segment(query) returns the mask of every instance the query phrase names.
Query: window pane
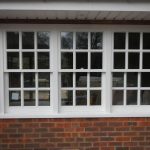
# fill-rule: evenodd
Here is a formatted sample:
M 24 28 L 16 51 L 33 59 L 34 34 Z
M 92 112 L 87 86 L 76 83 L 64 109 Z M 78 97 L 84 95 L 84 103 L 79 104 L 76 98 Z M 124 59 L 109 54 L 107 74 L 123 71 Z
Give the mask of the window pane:
M 141 93 L 141 105 L 150 105 L 150 91 L 148 90 L 142 90 Z
M 35 91 L 24 91 L 24 106 L 35 106 Z
M 22 53 L 23 57 L 23 69 L 34 69 L 34 52 L 24 52 Z
M 73 87 L 73 73 L 61 73 L 61 87 Z
M 114 69 L 124 69 L 125 67 L 125 53 L 114 53 Z
M 102 53 L 91 53 L 91 69 L 102 69 Z
M 35 87 L 35 73 L 24 73 L 24 87 Z
M 62 53 L 61 54 L 61 69 L 73 69 L 73 53 L 69 53 L 66 52 Z
M 21 106 L 21 92 L 19 91 L 9 91 L 9 106 Z
M 71 32 L 61 32 L 61 49 L 72 49 L 73 47 L 73 33 Z
M 127 90 L 127 105 L 137 105 L 137 91 L 135 90 Z
M 102 38 L 102 33 L 98 32 L 91 32 L 91 49 L 102 49 L 102 41 L 103 43 Z
M 76 87 L 87 87 L 87 73 L 81 73 L 83 72 L 79 73 L 76 73 Z
M 114 49 L 125 49 L 125 33 L 114 33 Z
M 38 52 L 38 69 L 49 69 L 49 52 Z
M 101 87 L 101 73 L 93 72 L 94 73 L 90 73 L 90 87 Z
M 143 49 L 150 49 L 150 33 L 143 33 Z
M 113 87 L 123 87 L 124 85 L 124 73 L 113 73 Z
M 143 69 L 150 69 L 150 53 L 143 53 Z
M 50 106 L 50 91 L 39 91 L 39 96 L 38 94 L 39 102 L 39 106 Z
M 138 73 L 134 72 L 130 72 L 130 74 L 128 71 L 127 76 L 127 87 L 137 87 L 138 77 Z
M 88 33 L 86 32 L 77 32 L 76 35 L 76 49 L 88 49 Z
M 77 90 L 76 93 L 76 105 L 87 105 L 87 91 L 79 90 Z
M 69 90 L 62 90 L 61 93 L 61 104 L 62 106 L 73 105 L 73 91 Z
M 113 105 L 123 105 L 123 90 L 113 90 Z
M 128 68 L 131 69 L 139 69 L 139 53 L 129 53 L 128 56 L 129 57 L 128 60 Z
M 38 32 L 37 35 L 37 45 L 38 43 L 37 48 L 40 49 L 49 49 L 49 33 L 47 32 Z
M 9 86 L 10 88 L 14 88 L 21 87 L 20 77 L 20 73 L 16 72 L 18 73 L 13 72 L 15 73 L 9 73 Z
M 50 87 L 50 73 L 46 72 L 41 72 L 39 73 L 38 74 L 38 86 L 41 87 Z
M 76 53 L 76 69 L 87 69 L 88 67 L 88 53 Z
M 142 87 L 150 87 L 150 72 L 143 72 L 145 73 L 141 73 L 141 81 Z
M 139 49 L 140 47 L 140 33 L 129 33 L 129 49 Z
M 90 105 L 101 105 L 101 91 L 97 90 L 91 90 L 90 93 Z
M 19 49 L 19 32 L 7 32 L 7 49 Z
M 23 32 L 22 35 L 22 48 L 25 49 L 34 49 L 34 32 Z
M 7 68 L 10 69 L 19 69 L 19 53 L 17 52 L 8 52 L 7 55 Z

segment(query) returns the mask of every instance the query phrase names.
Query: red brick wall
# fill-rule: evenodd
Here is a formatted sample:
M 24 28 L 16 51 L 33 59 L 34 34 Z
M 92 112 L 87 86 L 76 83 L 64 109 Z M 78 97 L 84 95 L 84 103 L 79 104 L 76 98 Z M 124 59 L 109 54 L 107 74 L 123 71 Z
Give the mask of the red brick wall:
M 85 119 L 0 119 L 0 150 L 150 150 L 150 118 L 92 118 L 92 119 L 89 118 Z

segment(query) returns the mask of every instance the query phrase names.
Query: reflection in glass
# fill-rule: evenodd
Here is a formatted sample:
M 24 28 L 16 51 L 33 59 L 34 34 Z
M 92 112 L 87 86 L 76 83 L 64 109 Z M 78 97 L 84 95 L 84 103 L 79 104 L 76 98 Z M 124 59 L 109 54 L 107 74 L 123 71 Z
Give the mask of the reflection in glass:
M 150 87 L 150 72 L 145 72 L 141 73 L 141 83 L 142 87 Z
M 150 69 L 150 53 L 143 53 L 143 69 Z M 150 43 L 150 42 L 149 41 L 149 43 Z
M 127 87 L 137 87 L 138 77 L 138 73 L 134 72 L 128 72 L 127 75 Z
M 88 49 L 88 33 L 86 32 L 77 32 L 76 35 L 76 49 Z
M 34 32 L 23 32 L 22 35 L 22 49 L 34 49 Z
M 7 32 L 7 49 L 19 49 L 19 32 Z
M 23 69 L 34 69 L 34 52 L 24 52 L 22 53 L 23 59 Z
M 76 87 L 87 87 L 87 73 L 82 72 L 78 73 L 80 72 L 76 73 Z
M 91 53 L 91 69 L 102 69 L 102 53 Z
M 137 91 L 135 90 L 127 90 L 127 105 L 137 105 Z
M 81 90 L 77 90 L 76 93 L 76 105 L 87 105 L 87 91 Z
M 128 38 L 129 42 L 128 40 L 129 44 L 129 49 L 139 49 L 140 47 L 140 33 L 129 33 L 129 40 Z
M 73 105 L 73 91 L 69 90 L 62 90 L 61 93 L 61 104 L 62 106 Z
M 7 55 L 7 68 L 10 69 L 19 69 L 19 53 L 17 52 L 8 52 Z
M 61 32 L 61 49 L 72 49 L 73 47 L 73 32 Z
M 37 32 L 37 45 L 38 43 L 37 48 L 40 49 L 49 49 L 49 33 L 47 32 Z
M 90 87 L 101 87 L 101 73 L 97 72 L 94 72 L 90 73 Z
M 91 49 L 102 49 L 102 42 L 103 44 L 102 37 L 102 33 L 98 32 L 91 32 Z
M 113 90 L 113 105 L 123 105 L 123 90 Z
M 66 72 L 65 73 L 61 73 L 61 87 L 72 87 L 73 85 L 73 73 L 68 72 L 70 73 Z
M 124 69 L 125 67 L 125 53 L 114 53 L 114 69 Z
M 90 93 L 90 105 L 101 105 L 101 91 L 97 90 L 91 90 Z
M 39 106 L 50 106 L 50 91 L 39 91 L 38 97 L 39 101 Z
M 21 106 L 21 92 L 19 91 L 9 91 L 9 106 Z
M 141 90 L 141 105 L 150 105 L 150 91 L 148 90 Z
M 124 73 L 116 72 L 117 73 L 113 73 L 113 87 L 123 87 L 124 85 Z
M 127 34 L 123 33 L 114 33 L 114 49 L 125 49 L 125 35 Z
M 143 49 L 150 49 L 150 33 L 143 33 Z
M 16 72 L 12 72 L 14 73 L 9 73 L 9 86 L 10 88 L 14 88 L 21 87 L 20 77 L 20 73 Z
M 38 69 L 49 69 L 49 52 L 38 52 Z
M 139 53 L 129 53 L 128 56 L 128 68 L 131 69 L 139 69 Z
M 35 87 L 35 73 L 31 72 L 28 72 L 24 73 L 24 87 Z
M 76 69 L 87 69 L 88 67 L 88 53 L 76 53 Z
M 38 86 L 41 87 L 50 87 L 50 73 L 46 72 L 41 72 L 39 73 L 38 74 Z
M 73 69 L 73 53 L 62 52 L 61 55 L 61 69 Z
M 35 91 L 24 91 L 24 106 L 35 106 Z

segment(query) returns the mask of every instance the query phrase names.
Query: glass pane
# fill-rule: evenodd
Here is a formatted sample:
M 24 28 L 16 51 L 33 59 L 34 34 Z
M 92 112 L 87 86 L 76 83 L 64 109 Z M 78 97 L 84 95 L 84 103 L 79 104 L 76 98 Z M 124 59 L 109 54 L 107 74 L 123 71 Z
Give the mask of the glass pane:
M 24 73 L 24 87 L 35 87 L 35 73 L 30 73 L 32 72 L 28 73 Z
M 125 49 L 125 35 L 127 34 L 123 33 L 114 33 L 114 49 Z
M 76 93 L 76 105 L 87 105 L 87 91 L 79 90 L 77 90 Z
M 116 72 L 118 73 L 113 73 L 113 87 L 123 87 L 124 85 L 124 73 L 120 73 Z
M 19 49 L 19 32 L 7 32 L 7 49 Z
M 127 105 L 137 105 L 137 91 L 135 90 L 127 90 Z
M 76 49 L 88 49 L 88 33 L 86 32 L 77 32 L 76 35 Z
M 143 53 L 143 69 L 150 69 L 150 53 Z
M 88 53 L 76 53 L 76 69 L 87 69 L 88 67 Z
M 50 91 L 39 91 L 39 96 L 38 94 L 39 102 L 39 106 L 50 106 Z
M 123 105 L 123 90 L 113 90 L 113 105 Z
M 38 43 L 37 48 L 40 49 L 49 49 L 49 33 L 47 32 L 37 32 L 37 45 Z
M 139 53 L 129 53 L 128 56 L 129 57 L 128 60 L 128 68 L 131 69 L 139 69 Z
M 73 33 L 71 32 L 61 32 L 61 49 L 72 49 L 73 47 Z
M 73 53 L 65 53 L 67 52 L 63 53 L 65 52 L 61 53 L 61 69 L 73 69 Z
M 50 73 L 46 72 L 41 72 L 39 73 L 38 74 L 38 86 L 41 87 L 50 87 Z
M 35 91 L 24 91 L 24 106 L 35 106 Z
M 23 69 L 34 69 L 34 52 L 24 52 L 22 53 L 23 61 Z
M 21 106 L 21 92 L 19 91 L 9 91 L 9 106 Z
M 101 91 L 97 90 L 91 90 L 90 93 L 90 105 L 101 105 Z
M 49 52 L 38 52 L 38 69 L 49 69 Z
M 87 73 L 85 73 L 79 72 L 81 73 L 76 73 L 76 87 L 87 87 Z
M 17 52 L 8 52 L 7 55 L 7 68 L 10 69 L 19 69 L 19 53 Z
M 73 87 L 73 73 L 69 73 L 68 72 L 64 73 L 61 73 L 61 87 Z
M 125 53 L 114 53 L 114 69 L 125 69 Z
M 150 49 L 150 33 L 143 33 L 143 49 Z
M 127 76 L 127 87 L 137 87 L 138 77 L 138 73 L 134 72 L 130 72 L 130 74 L 128 71 Z
M 103 42 L 102 39 L 102 33 L 98 32 L 91 32 L 91 49 L 102 49 Z
M 91 69 L 102 69 L 102 53 L 91 53 Z
M 141 83 L 142 87 L 150 87 L 150 72 L 143 72 L 145 73 L 141 73 Z
M 129 40 L 128 38 L 129 45 L 129 49 L 139 49 L 140 47 L 140 33 L 129 33 Z
M 9 73 L 9 87 L 12 88 L 16 88 L 21 87 L 20 77 L 20 73 L 16 72 L 16 74 L 14 71 L 13 73 Z
M 73 105 L 73 91 L 69 90 L 62 90 L 61 93 L 61 104 L 62 106 Z
M 95 72 L 91 73 L 90 74 L 90 87 L 101 87 L 101 73 Z
M 141 93 L 141 105 L 150 105 L 150 91 L 148 90 L 142 90 Z
M 34 32 L 23 32 L 22 35 L 22 49 L 34 49 Z

